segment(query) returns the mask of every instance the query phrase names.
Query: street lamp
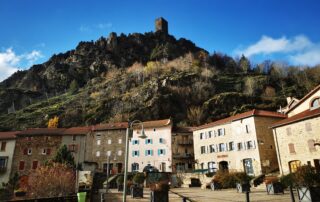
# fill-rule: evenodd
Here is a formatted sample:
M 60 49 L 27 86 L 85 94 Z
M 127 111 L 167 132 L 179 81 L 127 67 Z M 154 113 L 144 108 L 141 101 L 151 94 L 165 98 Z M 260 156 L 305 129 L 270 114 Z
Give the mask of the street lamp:
M 128 166 L 128 161 L 129 145 L 129 141 L 131 138 L 133 134 L 133 125 L 135 124 L 139 124 L 141 127 L 141 135 L 138 137 L 142 139 L 148 138 L 147 137 L 144 130 L 143 122 L 139 120 L 135 120 L 130 123 L 129 121 L 128 123 L 128 127 L 126 131 L 126 141 L 125 152 L 126 150 L 125 159 L 125 164 L 124 177 L 124 181 L 123 198 L 123 202 L 126 202 L 127 184 Z

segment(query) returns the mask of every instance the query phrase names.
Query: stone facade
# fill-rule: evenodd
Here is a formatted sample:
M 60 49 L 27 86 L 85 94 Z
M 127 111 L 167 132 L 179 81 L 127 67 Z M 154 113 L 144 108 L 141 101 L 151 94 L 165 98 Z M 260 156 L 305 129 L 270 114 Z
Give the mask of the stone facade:
M 160 17 L 161 18 L 157 18 L 155 21 L 155 31 L 157 32 L 161 32 L 167 34 L 168 34 L 168 23 L 164 18 Z
M 98 172 L 107 172 L 107 166 L 109 160 L 109 172 L 112 174 L 120 173 L 123 171 L 125 159 L 125 137 L 126 133 L 127 123 L 113 123 L 111 124 L 105 124 L 97 125 L 93 127 L 92 133 L 88 134 L 87 136 L 86 159 L 85 159 L 87 166 L 91 164 L 96 165 L 94 169 Z
M 196 168 L 210 172 L 214 172 L 220 169 L 227 170 L 245 171 L 247 174 L 255 176 L 276 170 L 278 166 L 274 142 L 272 134 L 272 130 L 267 128 L 272 124 L 286 117 L 278 113 L 256 110 L 247 112 L 223 119 L 197 128 L 193 133 Z
M 172 123 L 170 119 L 161 120 L 144 122 L 143 124 L 147 138 L 145 139 L 140 139 L 139 137 L 141 134 L 141 129 L 138 124 L 133 131 L 133 136 L 129 143 L 129 159 L 128 168 L 129 172 L 136 171 L 142 172 L 145 167 L 149 165 L 154 167 L 162 172 L 172 172 L 172 135 Z
M 15 135 L 19 132 L 0 132 L 0 188 L 2 187 L 2 183 L 7 183 L 9 180 L 11 172 L 12 166 L 12 162 L 14 153 L 15 145 Z
M 314 144 L 320 141 L 320 110 L 319 106 L 320 102 L 319 100 L 320 94 L 320 85 L 319 85 L 304 97 L 295 105 L 286 112 L 288 114 L 288 118 L 282 121 L 277 122 L 272 126 L 273 130 L 273 133 L 277 148 L 277 152 L 280 169 L 281 174 L 287 174 L 291 172 L 295 172 L 298 167 L 302 165 L 310 165 L 316 168 L 317 171 L 320 172 L 320 148 Z
M 173 129 L 172 136 L 172 144 L 173 172 L 189 172 L 193 171 L 194 167 L 194 157 L 193 140 L 193 136 L 192 129 L 194 128 L 188 127 L 176 127 Z

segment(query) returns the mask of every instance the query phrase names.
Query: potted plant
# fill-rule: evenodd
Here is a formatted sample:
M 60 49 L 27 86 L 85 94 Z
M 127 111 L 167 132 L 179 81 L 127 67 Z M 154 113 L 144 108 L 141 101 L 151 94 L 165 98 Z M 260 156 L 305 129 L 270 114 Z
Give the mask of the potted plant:
M 133 185 L 131 185 L 130 190 L 131 190 L 131 194 L 132 198 L 134 198 L 138 197 L 143 198 L 143 185 L 145 178 L 145 174 L 143 173 L 136 173 L 133 178 Z
M 298 168 L 294 175 L 293 179 L 294 183 L 297 187 L 298 195 L 300 201 L 307 202 L 320 201 L 320 174 L 316 172 L 314 168 L 306 165 L 307 166 L 302 166 Z
M 278 177 L 274 176 L 267 176 L 264 181 L 266 185 L 267 194 L 275 194 L 280 193 L 284 194 L 283 186 L 281 182 L 280 182 Z
M 222 185 L 218 175 L 216 177 L 215 175 L 210 184 L 211 191 L 212 189 L 213 191 L 216 190 L 220 190 L 222 189 Z
M 249 182 L 250 182 L 251 178 L 252 177 L 248 176 L 245 172 L 237 172 L 236 174 L 235 172 L 235 177 L 237 182 L 236 184 L 237 192 L 241 193 L 250 192 L 250 188 L 251 186 Z
M 148 173 L 148 180 L 150 184 L 151 196 L 151 202 L 168 202 L 169 200 L 169 177 L 168 173 Z

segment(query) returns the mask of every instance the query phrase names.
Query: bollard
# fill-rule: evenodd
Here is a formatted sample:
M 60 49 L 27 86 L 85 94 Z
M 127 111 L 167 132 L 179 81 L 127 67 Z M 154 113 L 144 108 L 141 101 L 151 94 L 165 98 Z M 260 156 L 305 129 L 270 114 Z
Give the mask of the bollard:
M 182 201 L 185 202 L 187 202 L 187 199 L 184 197 Z
M 295 202 L 294 194 L 293 191 L 292 186 L 289 186 L 290 195 L 291 199 L 291 202 Z
M 250 202 L 249 191 L 246 191 L 246 202 Z

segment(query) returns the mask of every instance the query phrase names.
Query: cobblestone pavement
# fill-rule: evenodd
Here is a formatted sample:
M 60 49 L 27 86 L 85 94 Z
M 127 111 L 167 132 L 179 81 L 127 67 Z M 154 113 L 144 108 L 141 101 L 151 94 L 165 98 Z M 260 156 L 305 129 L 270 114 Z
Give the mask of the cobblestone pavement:
M 192 200 L 192 202 L 246 202 L 246 195 L 243 193 L 237 193 L 235 189 L 225 189 L 217 191 L 212 191 L 208 189 L 204 190 L 199 188 L 172 188 L 169 193 L 169 202 L 182 202 L 182 196 L 186 197 Z M 285 194 L 268 195 L 265 190 L 258 189 L 252 189 L 250 193 L 250 202 L 291 202 L 290 196 L 288 191 L 285 191 Z M 122 202 L 122 193 L 116 192 L 118 191 L 113 189 L 107 194 L 105 194 L 105 202 Z M 133 199 L 129 194 L 127 197 L 127 202 L 145 202 L 150 201 L 150 193 L 149 189 L 144 189 L 144 198 L 137 198 Z M 297 194 L 295 198 L 297 202 L 298 200 Z

